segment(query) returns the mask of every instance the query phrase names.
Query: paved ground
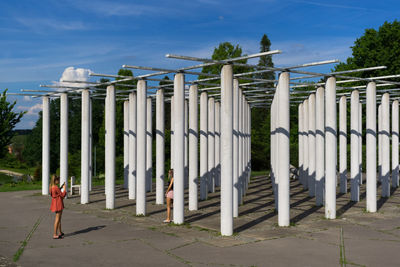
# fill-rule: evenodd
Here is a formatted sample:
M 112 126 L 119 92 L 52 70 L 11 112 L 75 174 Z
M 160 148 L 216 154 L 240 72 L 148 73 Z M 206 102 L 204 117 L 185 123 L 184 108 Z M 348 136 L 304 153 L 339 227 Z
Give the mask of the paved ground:
M 71 197 L 65 201 L 66 207 L 63 217 L 63 227 L 66 237 L 62 240 L 52 240 L 52 227 L 54 215 L 49 212 L 50 199 L 40 195 L 40 191 L 33 191 L 0 193 L 0 266 L 11 266 L 15 264 L 11 261 L 25 239 L 26 247 L 16 264 L 22 266 L 69 266 L 77 264 L 88 266 L 238 266 L 340 266 L 340 259 L 345 260 L 347 266 L 400 266 L 400 260 L 397 256 L 400 250 L 400 190 L 394 191 L 392 197 L 378 200 L 379 212 L 375 214 L 365 213 L 365 189 L 363 185 L 360 203 L 349 202 L 349 194 L 343 195 L 338 194 L 338 220 L 323 220 L 324 207 L 315 207 L 315 198 L 310 198 L 297 181 L 291 182 L 291 210 L 292 226 L 287 228 L 278 228 L 271 189 L 271 185 L 266 177 L 258 177 L 253 179 L 243 205 L 239 211 L 240 217 L 235 219 L 235 236 L 222 238 L 219 234 L 219 193 L 210 194 L 207 201 L 200 202 L 200 210 L 195 212 L 186 211 L 185 216 L 186 224 L 182 226 L 166 225 L 161 223 L 165 216 L 165 206 L 154 205 L 154 193 L 148 193 L 148 217 L 135 217 L 135 202 L 127 200 L 127 191 L 120 188 L 116 191 L 116 209 L 112 211 L 105 210 L 104 190 L 100 187 L 94 188 L 91 195 L 91 203 L 87 205 L 80 205 L 78 196 Z

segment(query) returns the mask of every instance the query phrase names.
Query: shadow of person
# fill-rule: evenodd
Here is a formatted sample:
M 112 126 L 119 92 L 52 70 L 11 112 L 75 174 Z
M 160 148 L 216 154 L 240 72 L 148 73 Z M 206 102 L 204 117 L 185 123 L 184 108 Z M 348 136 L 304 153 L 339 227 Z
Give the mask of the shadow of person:
M 102 228 L 106 227 L 105 225 L 101 225 L 99 226 L 89 227 L 85 229 L 79 230 L 71 233 L 65 234 L 65 237 L 68 237 L 81 234 L 87 233 L 89 232 L 104 229 Z

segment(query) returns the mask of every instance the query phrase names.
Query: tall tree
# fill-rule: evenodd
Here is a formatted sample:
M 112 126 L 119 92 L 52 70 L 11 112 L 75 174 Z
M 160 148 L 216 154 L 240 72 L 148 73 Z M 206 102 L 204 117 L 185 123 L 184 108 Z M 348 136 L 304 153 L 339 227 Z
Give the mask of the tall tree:
M 366 29 L 363 36 L 357 39 L 352 47 L 352 56 L 347 59 L 345 63 L 341 63 L 335 66 L 335 71 L 348 70 L 348 69 L 368 67 L 383 65 L 388 67 L 386 69 L 373 71 L 374 72 L 363 72 L 351 74 L 361 77 L 368 77 L 399 73 L 400 69 L 400 22 L 396 20 L 392 22 L 385 22 L 378 30 L 372 29 Z
M 269 168 L 270 156 L 270 133 L 270 110 L 266 108 L 257 107 L 252 109 L 252 128 L 251 132 L 252 136 L 251 150 L 252 156 L 252 168 L 255 170 L 265 170 Z M 271 43 L 269 39 L 265 33 L 260 40 L 260 52 L 265 52 L 270 51 Z M 258 66 L 273 67 L 272 55 L 267 55 L 259 58 Z M 261 79 L 270 80 L 275 80 L 275 74 L 272 70 L 272 72 L 266 72 L 257 74 L 254 76 Z M 274 84 L 272 83 L 266 83 L 265 86 L 266 87 L 272 88 Z
M 242 48 L 238 45 L 235 46 L 229 42 L 224 42 L 219 44 L 219 46 L 215 48 L 212 55 L 212 59 L 215 60 L 223 60 L 225 59 L 238 57 L 242 56 Z M 202 73 L 217 74 L 219 75 L 222 68 L 222 64 L 217 64 L 219 65 L 214 65 L 203 67 L 202 72 Z M 235 74 L 236 73 L 242 73 L 250 70 L 249 69 L 248 67 L 238 66 L 234 66 L 233 70 Z M 238 63 L 247 63 L 246 59 L 239 61 L 235 61 Z M 199 75 L 199 79 L 205 78 L 209 78 L 209 76 Z M 216 83 L 220 81 L 215 82 Z
M 264 34 L 261 39 L 260 44 L 260 52 L 266 52 L 270 51 L 271 43 L 271 42 L 266 34 Z M 270 67 L 274 67 L 274 65 L 272 59 L 272 55 L 267 55 L 265 56 L 261 56 L 259 59 L 258 66 Z M 266 72 L 258 74 L 255 76 L 258 78 L 269 80 L 273 80 L 275 79 L 275 75 L 273 71 L 269 72 Z M 273 83 L 270 83 L 266 85 L 269 87 L 273 87 Z
M 0 157 L 4 156 L 6 152 L 6 146 L 10 144 L 11 140 L 14 135 L 13 130 L 15 126 L 21 119 L 26 112 L 25 111 L 17 113 L 13 112 L 14 106 L 15 108 L 16 100 L 12 103 L 8 102 L 6 96 L 7 88 L 0 96 Z

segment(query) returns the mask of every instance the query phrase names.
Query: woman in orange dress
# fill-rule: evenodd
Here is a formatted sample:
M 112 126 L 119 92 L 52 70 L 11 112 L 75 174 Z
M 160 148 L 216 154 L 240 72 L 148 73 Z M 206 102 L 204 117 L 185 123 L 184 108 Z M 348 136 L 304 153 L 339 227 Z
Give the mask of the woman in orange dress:
M 60 180 L 59 176 L 53 175 L 51 179 L 50 190 L 50 194 L 52 198 L 51 206 L 50 209 L 51 211 L 56 213 L 54 225 L 54 229 L 53 238 L 55 239 L 59 239 L 63 238 L 64 234 L 61 229 L 61 222 L 62 212 L 64 208 L 63 200 L 66 194 L 66 187 L 64 183 L 62 187 L 64 189 L 63 193 L 59 187 L 58 187 Z

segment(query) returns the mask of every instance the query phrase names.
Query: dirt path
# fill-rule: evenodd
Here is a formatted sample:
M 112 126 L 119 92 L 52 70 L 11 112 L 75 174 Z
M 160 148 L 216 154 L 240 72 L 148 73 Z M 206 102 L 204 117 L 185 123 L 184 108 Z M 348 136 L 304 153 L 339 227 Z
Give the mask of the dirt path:
M 9 175 L 20 176 L 24 176 L 24 174 L 13 171 L 8 170 L 0 169 L 0 173 L 8 174 Z

